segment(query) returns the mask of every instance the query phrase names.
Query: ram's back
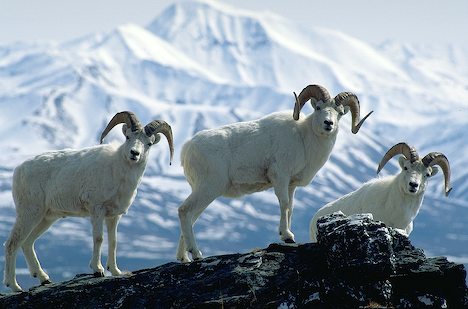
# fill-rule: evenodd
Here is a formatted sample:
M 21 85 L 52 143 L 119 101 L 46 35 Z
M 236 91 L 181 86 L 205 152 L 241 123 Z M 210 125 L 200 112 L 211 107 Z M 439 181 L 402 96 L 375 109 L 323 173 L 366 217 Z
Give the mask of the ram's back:
M 39 155 L 31 159 L 27 160 L 17 167 L 14 172 L 12 190 L 16 205 L 23 204 L 47 205 L 47 207 L 58 208 L 70 208 L 70 203 L 74 204 L 78 204 L 84 189 L 94 186 L 96 191 L 105 189 L 98 183 L 100 179 L 104 179 L 100 173 L 101 170 L 106 168 L 105 160 L 100 159 L 102 156 L 107 154 L 111 155 L 112 151 L 108 145 L 96 146 L 80 150 L 65 150 L 49 152 Z
M 268 177 L 268 173 L 273 165 L 284 173 L 291 174 L 298 157 L 303 157 L 304 153 L 303 148 L 298 151 L 298 147 L 302 147 L 302 140 L 296 122 L 292 119 L 291 112 L 278 112 L 254 121 L 240 122 L 213 129 L 201 131 L 190 140 L 184 144 L 181 154 L 181 161 L 187 178 L 192 187 L 201 181 L 205 182 L 215 178 L 217 182 L 222 182 L 231 187 L 238 187 L 225 194 L 234 196 L 263 190 L 270 186 L 270 181 Z

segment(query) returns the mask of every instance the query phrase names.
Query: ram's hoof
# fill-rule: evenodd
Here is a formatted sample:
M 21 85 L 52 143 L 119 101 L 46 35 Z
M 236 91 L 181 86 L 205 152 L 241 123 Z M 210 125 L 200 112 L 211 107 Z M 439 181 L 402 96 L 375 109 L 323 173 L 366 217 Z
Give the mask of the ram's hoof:
M 287 243 L 295 243 L 295 240 L 293 239 L 285 239 L 284 242 Z
M 187 256 L 186 257 L 178 258 L 177 259 L 178 261 L 185 264 L 188 263 L 192 262 L 190 258 Z
M 41 281 L 41 286 L 47 285 L 53 283 L 48 279 L 46 280 L 42 282 Z
M 12 292 L 16 293 L 23 292 L 22 288 L 17 284 L 16 283 L 12 285 L 8 284 L 10 283 L 5 283 L 6 287 L 7 287 L 11 288 Z
M 191 253 L 193 261 L 198 261 L 203 259 L 203 255 L 202 255 L 201 251 L 197 250 L 189 250 L 190 254 Z
M 97 272 L 96 272 L 92 275 L 95 277 L 104 277 L 104 275 L 105 277 L 104 272 L 99 271 Z

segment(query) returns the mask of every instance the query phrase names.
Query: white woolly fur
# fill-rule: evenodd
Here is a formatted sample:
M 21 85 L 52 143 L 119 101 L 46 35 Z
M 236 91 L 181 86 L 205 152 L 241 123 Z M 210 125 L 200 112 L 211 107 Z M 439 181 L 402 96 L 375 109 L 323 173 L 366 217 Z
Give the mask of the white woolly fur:
M 421 161 L 411 162 L 403 156 L 398 159 L 402 170 L 399 174 L 376 179 L 370 181 L 354 191 L 320 208 L 313 217 L 310 224 L 310 237 L 313 243 L 317 241 L 317 220 L 322 216 L 338 211 L 340 211 L 347 215 L 362 213 L 371 213 L 374 219 L 384 222 L 388 226 L 395 228 L 405 235 L 409 235 L 413 228 L 413 221 L 419 212 L 427 185 L 427 179 L 437 174 L 438 168 L 434 166 L 430 167 L 426 167 Z
M 17 250 L 22 247 L 31 275 L 38 278 L 42 284 L 50 282 L 49 276 L 43 270 L 36 256 L 34 245 L 35 240 L 49 228 L 58 219 L 70 216 L 91 218 L 93 239 L 93 253 L 90 265 L 96 276 L 104 276 L 104 269 L 101 263 L 101 245 L 103 241 L 103 223 L 106 223 L 108 235 L 108 251 L 107 268 L 113 276 L 121 274 L 116 262 L 117 226 L 120 218 L 128 210 L 134 199 L 147 163 L 149 148 L 160 140 L 160 136 L 155 134 L 148 136 L 142 129 L 132 130 L 124 123 L 122 130 L 127 140 L 121 145 L 109 144 L 99 145 L 78 150 L 64 150 L 45 153 L 24 162 L 15 169 L 13 177 L 12 191 L 17 214 L 16 221 L 5 246 L 5 262 L 4 283 L 14 291 L 22 291 L 16 280 L 15 270 Z
M 190 262 L 189 251 L 195 260 L 203 257 L 196 244 L 193 230 L 193 224 L 208 205 L 219 196 L 236 197 L 273 188 L 280 205 L 280 216 L 279 233 L 282 240 L 286 242 L 294 242 L 294 235 L 291 231 L 291 220 L 293 209 L 293 198 L 296 187 L 308 185 L 328 159 L 334 146 L 338 129 L 338 123 L 341 117 L 349 111 L 348 107 L 335 105 L 333 100 L 325 102 L 311 100 L 315 110 L 312 114 L 305 116 L 301 114 L 298 120 L 294 120 L 290 112 L 277 112 L 253 121 L 235 123 L 215 129 L 201 131 L 183 145 L 181 156 L 181 162 L 187 179 L 193 191 L 179 208 L 181 235 L 176 256 L 181 262 Z

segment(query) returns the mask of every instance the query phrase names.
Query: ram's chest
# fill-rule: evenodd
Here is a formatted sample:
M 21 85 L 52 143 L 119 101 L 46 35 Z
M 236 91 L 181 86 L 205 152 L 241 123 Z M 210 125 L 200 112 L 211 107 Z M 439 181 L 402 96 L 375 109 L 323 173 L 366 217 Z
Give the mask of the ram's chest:
M 88 197 L 87 201 L 91 210 L 92 207 L 97 207 L 101 205 L 104 209 L 106 218 L 107 217 L 115 216 L 125 214 L 130 206 L 133 202 L 137 193 L 137 188 L 140 182 L 141 176 L 142 173 L 132 173 L 132 170 L 120 173 L 114 173 L 112 178 L 109 178 L 107 182 L 104 182 L 97 186 L 97 190 L 88 190 L 92 192 Z
M 381 211 L 383 212 L 382 215 L 383 219 L 378 217 L 373 219 L 381 220 L 385 221 L 389 225 L 393 227 L 404 229 L 413 221 L 419 211 L 421 203 L 419 198 L 407 198 L 393 197 L 393 200 L 389 198 Z
M 321 167 L 316 167 L 312 168 L 305 168 L 299 173 L 293 176 L 291 180 L 291 184 L 293 184 L 297 186 L 307 186 L 313 179 L 320 168 Z
M 307 160 L 306 163 L 299 172 L 294 175 L 291 179 L 291 183 L 297 186 L 307 186 L 313 179 L 317 173 L 323 166 L 327 161 L 330 153 L 323 153 L 325 154 L 320 154 L 315 157 L 315 160 Z
M 106 211 L 106 216 L 113 216 L 125 214 L 133 202 L 136 196 L 137 192 L 136 185 L 127 184 L 123 182 L 111 197 L 104 202 L 103 205 Z

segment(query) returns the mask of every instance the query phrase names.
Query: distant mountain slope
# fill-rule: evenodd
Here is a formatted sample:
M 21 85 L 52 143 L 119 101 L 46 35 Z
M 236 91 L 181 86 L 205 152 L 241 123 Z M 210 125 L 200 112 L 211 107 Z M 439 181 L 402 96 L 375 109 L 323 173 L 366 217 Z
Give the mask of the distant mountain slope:
M 380 46 L 371 46 L 345 34 L 325 29 L 306 29 L 272 14 L 260 14 L 238 10 L 207 1 L 177 3 L 169 7 L 146 28 L 129 24 L 118 27 L 108 33 L 88 35 L 70 42 L 37 44 L 21 43 L 0 47 L 0 151 L 0 242 L 4 242 L 14 221 L 14 209 L 11 197 L 11 177 L 13 168 L 25 159 L 50 149 L 76 148 L 97 144 L 101 131 L 115 112 L 132 109 L 144 123 L 154 119 L 164 119 L 173 127 L 176 149 L 175 163 L 170 167 L 167 148 L 160 144 L 153 148 L 145 176 L 134 204 L 120 223 L 118 256 L 122 268 L 135 269 L 173 260 L 179 232 L 177 208 L 190 192 L 178 160 L 182 144 L 200 130 L 238 121 L 253 119 L 278 110 L 292 109 L 294 102 L 293 91 L 298 92 L 309 83 L 323 84 L 334 95 L 342 91 L 354 91 L 360 99 L 362 112 L 375 111 L 357 135 L 351 134 L 349 115 L 343 119 L 336 147 L 330 160 L 310 185 L 297 191 L 293 227 L 298 242 L 308 242 L 308 224 L 315 210 L 323 204 L 356 188 L 374 177 L 378 161 L 389 146 L 402 140 L 414 145 L 420 152 L 439 151 L 444 152 L 451 161 L 453 191 L 449 199 L 442 196 L 442 176 L 438 175 L 430 182 L 424 204 L 411 237 L 414 243 L 433 255 L 444 254 L 459 262 L 468 262 L 468 231 L 466 224 L 468 209 L 467 126 L 468 98 L 468 64 L 463 55 L 465 51 L 457 46 L 428 49 L 389 42 Z M 279 208 L 274 193 L 267 191 L 239 199 L 217 199 L 205 212 L 195 226 L 201 249 L 207 255 L 233 252 L 263 246 L 278 239 Z M 91 253 L 90 225 L 86 219 L 66 219 L 56 224 L 37 243 L 38 255 L 54 279 L 69 277 L 77 272 L 85 272 Z M 381 174 L 394 173 L 398 169 L 394 159 Z M 122 141 L 120 130 L 114 129 L 108 139 Z M 24 258 L 18 258 L 20 273 L 26 273 Z M 304 113 L 311 113 L 310 106 L 305 106 Z

